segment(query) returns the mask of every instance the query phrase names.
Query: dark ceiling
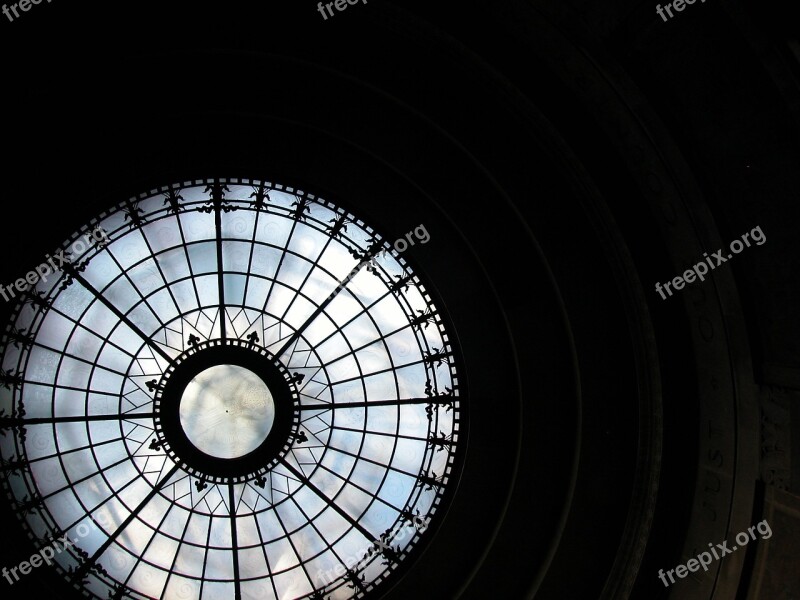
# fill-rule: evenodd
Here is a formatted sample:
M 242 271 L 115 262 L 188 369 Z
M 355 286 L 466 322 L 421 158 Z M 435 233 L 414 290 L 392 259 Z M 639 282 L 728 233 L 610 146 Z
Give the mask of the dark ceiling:
M 665 24 L 651 2 L 525 1 L 408 3 L 368 0 L 324 21 L 311 1 L 252 3 L 74 3 L 58 0 L 34 6 L 16 22 L 0 22 L 5 233 L 0 238 L 0 283 L 12 283 L 102 210 L 157 186 L 198 177 L 265 177 L 318 192 L 393 236 L 424 221 L 432 233 L 426 252 L 415 257 L 457 334 L 469 387 L 469 436 L 462 476 L 446 515 L 418 559 L 381 590 L 387 598 L 461 598 L 787 600 L 800 597 L 796 560 L 800 535 L 800 286 L 800 246 L 795 228 L 800 222 L 800 19 L 781 3 L 714 0 L 690 5 Z M 766 518 L 774 533 L 666 589 L 657 576 Z M 767 242 L 747 249 L 709 276 L 664 301 L 653 289 L 757 226 Z M 40 569 L 36 575 L 0 592 L 3 597 L 76 597 L 56 573 Z M 6 498 L 2 499 L 4 541 L 0 565 L 15 565 L 34 551 Z

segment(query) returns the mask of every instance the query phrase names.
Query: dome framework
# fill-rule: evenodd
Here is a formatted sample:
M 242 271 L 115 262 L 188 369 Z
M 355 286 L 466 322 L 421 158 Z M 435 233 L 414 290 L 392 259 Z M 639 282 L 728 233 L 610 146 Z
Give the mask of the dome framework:
M 0 440 L 4 485 L 30 535 L 41 549 L 65 534 L 76 543 L 55 557 L 57 568 L 89 597 L 362 598 L 383 581 L 420 545 L 454 475 L 459 436 L 463 434 L 463 385 L 457 377 L 458 351 L 424 283 L 394 247 L 363 221 L 322 199 L 290 187 L 255 180 L 217 179 L 185 182 L 140 195 L 99 216 L 91 230 L 103 229 L 108 238 L 92 239 L 78 252 L 79 233 L 70 241 L 64 271 L 24 293 L 5 335 L 0 394 Z M 189 381 L 214 365 L 239 365 L 261 378 L 275 398 L 275 422 L 260 446 L 236 458 L 211 456 L 190 442 L 178 414 Z

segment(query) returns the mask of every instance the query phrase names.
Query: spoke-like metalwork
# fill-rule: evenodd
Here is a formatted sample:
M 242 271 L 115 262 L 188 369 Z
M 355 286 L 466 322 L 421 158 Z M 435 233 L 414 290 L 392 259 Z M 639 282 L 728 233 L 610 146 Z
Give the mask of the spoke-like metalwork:
M 147 555 L 148 551 L 152 546 L 156 536 L 152 536 L 148 541 L 142 553 L 136 559 L 135 565 L 139 566 L 144 560 L 144 556 Z M 173 508 L 172 504 L 167 509 L 158 523 L 157 529 L 162 529 Z M 135 566 L 130 571 L 130 572 L 123 582 L 123 586 L 127 587 L 136 571 L 137 566 Z
M 214 219 L 216 236 L 215 241 L 216 249 L 217 271 L 218 294 L 219 300 L 219 312 L 221 337 L 223 340 L 227 338 L 225 290 L 225 283 L 223 253 L 222 228 L 222 212 L 224 208 L 223 204 L 225 191 L 229 191 L 227 187 L 218 182 L 216 182 L 208 186 L 207 191 L 211 190 L 211 200 L 213 204 Z
M 204 557 L 202 565 L 202 576 L 200 582 L 200 594 L 197 596 L 201 598 L 203 597 L 203 587 L 207 584 L 206 573 L 208 566 L 208 554 L 211 548 L 211 537 L 212 529 L 210 521 L 208 527 L 204 550 Z
M 261 549 L 267 569 L 267 572 L 272 576 L 273 571 L 268 554 L 266 550 L 266 544 L 262 544 Z M 266 539 L 266 532 L 263 532 L 258 519 L 254 519 L 256 527 L 256 530 L 260 539 Z M 279 595 L 274 578 L 270 576 L 269 580 L 272 591 L 277 599 Z
M 286 352 L 302 335 L 309 325 L 315 321 L 346 286 L 349 281 L 370 261 L 368 260 L 363 260 L 352 268 L 347 277 L 343 280 L 337 286 L 302 325 L 295 330 L 295 331 L 276 353 L 277 356 L 283 356 Z
M 96 415 L 83 415 L 56 417 L 22 418 L 5 418 L 0 417 L 0 429 L 6 424 L 8 426 L 49 424 L 70 423 L 99 422 L 106 421 L 117 421 L 143 419 L 153 419 L 154 413 L 150 412 L 148 413 L 134 413 L 118 414 Z
M 363 526 L 322 492 L 318 487 L 309 480 L 299 471 L 284 459 L 281 459 L 281 464 L 294 475 L 297 479 L 311 490 L 322 500 L 336 512 L 354 528 L 360 532 L 368 541 L 376 538 Z
M 163 358 L 168 363 L 172 364 L 172 358 L 158 345 L 112 303 L 100 293 L 80 275 L 77 273 L 73 273 L 73 278 L 78 282 L 119 319 L 123 323 L 145 342 L 149 347 Z
M 173 557 L 170 562 L 169 568 L 167 571 L 167 576 L 164 583 L 160 597 L 164 597 L 169 585 L 171 579 L 175 571 L 176 564 L 180 553 L 181 547 L 184 545 L 186 536 L 189 528 L 190 522 L 195 513 L 190 513 L 187 518 L 182 530 L 177 548 L 176 549 Z
M 101 217 L 110 241 L 88 252 L 76 251 L 61 277 L 23 293 L 4 340 L 0 386 L 0 480 L 28 529 L 80 538 L 87 523 L 102 524 L 102 515 L 112 520 L 95 531 L 90 553 L 75 545 L 69 578 L 96 600 L 129 597 L 285 597 L 288 589 L 301 598 L 365 598 L 413 552 L 424 535 L 393 536 L 412 519 L 433 519 L 458 466 L 465 389 L 459 383 L 453 337 L 423 281 L 389 241 L 356 217 L 320 198 L 271 182 L 210 178 L 171 186 L 129 200 Z M 269 386 L 279 386 L 290 418 L 265 466 L 238 470 L 169 439 L 179 430 L 165 427 L 165 403 L 181 401 L 181 391 L 169 388 L 181 363 L 216 348 L 272 361 L 280 376 Z M 225 364 L 222 353 L 210 361 L 195 364 Z
M 180 310 L 177 300 L 174 295 L 174 292 L 168 284 L 168 281 L 161 266 L 156 258 L 153 258 L 152 261 L 156 268 L 176 310 Z M 108 255 L 120 271 L 132 286 L 135 286 L 134 282 L 130 278 L 114 253 L 108 250 Z M 140 230 L 139 231 L 142 237 L 142 240 L 147 248 L 150 256 L 155 257 L 155 253 L 144 231 Z M 153 307 L 149 304 L 146 305 L 153 311 Z
M 252 202 L 252 208 L 255 212 L 255 216 L 248 258 L 247 271 L 249 274 L 252 270 L 254 253 L 257 246 L 259 221 L 262 215 L 262 211 L 266 212 L 269 199 L 269 192 L 270 188 L 262 182 L 260 185 L 252 187 L 253 191 L 250 195 L 251 198 L 256 198 Z M 248 291 L 250 283 L 250 278 L 246 278 L 243 294 L 245 300 L 248 296 Z
M 272 296 L 273 291 L 277 282 L 288 253 L 288 248 L 292 241 L 299 219 L 293 219 L 290 232 L 285 246 L 282 250 L 281 255 L 276 268 L 275 277 L 270 282 L 268 291 L 263 305 L 262 310 L 266 311 L 268 305 Z
M 116 539 L 136 518 L 141 511 L 156 495 L 171 477 L 177 472 L 179 467 L 176 464 L 168 473 L 147 495 L 143 501 L 138 505 L 122 523 L 100 546 L 88 559 L 84 561 L 72 577 L 73 581 L 81 581 L 100 557 Z
M 452 398 L 448 397 L 440 397 L 436 398 L 428 397 L 422 398 L 401 399 L 393 400 L 379 400 L 363 402 L 336 402 L 328 404 L 301 404 L 299 411 L 354 409 L 363 408 L 393 406 L 431 404 L 440 404 L 444 405 L 452 402 Z
M 181 221 L 180 211 L 179 210 L 174 213 L 174 219 L 177 225 L 177 230 L 181 243 L 179 244 L 186 262 L 186 266 L 189 274 L 197 309 L 203 305 L 200 299 L 199 291 L 197 287 L 196 278 L 189 252 L 183 225 Z
M 235 494 L 234 485 L 229 483 L 228 487 L 229 495 L 230 527 L 231 533 L 232 547 L 234 584 L 235 590 L 234 596 L 235 600 L 241 600 L 240 576 L 238 535 L 236 523 L 236 515 Z

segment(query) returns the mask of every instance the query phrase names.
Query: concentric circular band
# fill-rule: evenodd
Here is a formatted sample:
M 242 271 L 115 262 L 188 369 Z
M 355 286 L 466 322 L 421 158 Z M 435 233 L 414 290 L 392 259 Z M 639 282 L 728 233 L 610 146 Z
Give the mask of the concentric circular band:
M 184 471 L 206 482 L 224 484 L 241 483 L 264 477 L 295 444 L 302 444 L 307 438 L 300 430 L 300 396 L 296 386 L 297 378 L 292 376 L 281 362 L 255 343 L 234 339 L 215 339 L 196 344 L 174 360 L 166 370 L 159 381 L 150 380 L 154 391 L 153 409 L 157 444 Z M 260 446 L 244 456 L 234 459 L 220 459 L 203 452 L 191 442 L 182 428 L 179 412 L 182 394 L 193 377 L 213 365 L 238 365 L 258 375 L 272 392 L 276 410 L 272 431 Z

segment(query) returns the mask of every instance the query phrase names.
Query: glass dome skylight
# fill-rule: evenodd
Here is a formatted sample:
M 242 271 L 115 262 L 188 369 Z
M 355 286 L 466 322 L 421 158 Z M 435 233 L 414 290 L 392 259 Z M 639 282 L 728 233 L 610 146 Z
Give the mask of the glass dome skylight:
M 282 185 L 250 180 L 202 180 L 151 191 L 100 215 L 90 228 L 102 227 L 108 239 L 79 245 L 83 231 L 68 241 L 69 261 L 60 272 L 22 295 L 4 337 L 0 391 L 0 447 L 4 486 L 38 549 L 65 534 L 76 543 L 55 556 L 56 569 L 93 598 L 262 599 L 365 597 L 392 573 L 432 531 L 447 487 L 453 480 L 463 409 L 457 373 L 458 355 L 441 315 L 422 282 L 391 242 L 353 215 L 320 198 Z

